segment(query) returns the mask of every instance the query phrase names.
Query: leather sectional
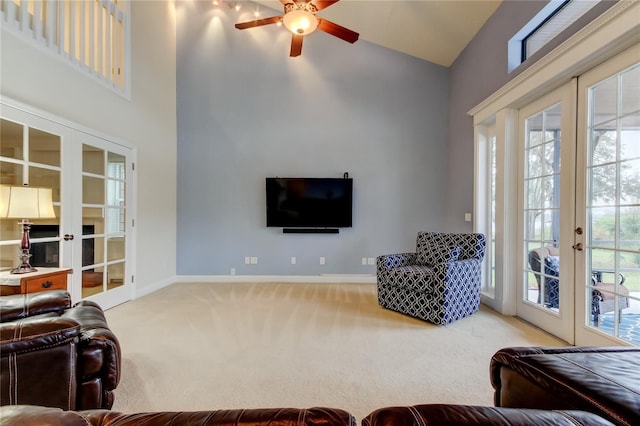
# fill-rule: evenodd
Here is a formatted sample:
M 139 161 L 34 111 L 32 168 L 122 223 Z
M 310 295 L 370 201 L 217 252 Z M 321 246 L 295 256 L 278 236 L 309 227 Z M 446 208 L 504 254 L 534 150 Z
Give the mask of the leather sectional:
M 118 340 L 108 328 L 103 312 L 95 303 L 84 301 L 72 306 L 69 296 L 64 290 L 0 297 L 0 359 L 1 363 L 0 420 L 1 425 L 153 425 L 164 424 L 201 426 L 245 425 L 356 426 L 356 419 L 349 412 L 336 408 L 280 408 L 191 412 L 121 413 L 110 411 L 120 374 L 120 351 Z M 496 352 L 490 362 L 490 379 L 495 391 L 495 407 L 435 404 L 380 408 L 362 419 L 362 426 L 424 425 L 640 425 L 640 347 L 511 347 Z
M 356 419 L 348 412 L 340 409 L 319 407 L 307 409 L 260 409 L 187 412 L 163 412 L 124 414 L 107 410 L 65 411 L 55 408 L 32 406 L 0 406 L 0 418 L 3 426 L 149 426 L 160 425 L 189 426 L 356 426 Z M 590 412 L 562 410 L 558 411 L 438 404 L 401 407 L 389 407 L 376 410 L 362 420 L 362 426 L 413 426 L 468 425 L 500 426 L 504 425 L 567 426 L 610 426 L 614 424 Z
M 502 349 L 493 355 L 490 365 L 490 379 L 495 391 L 495 407 L 442 404 L 431 404 L 380 408 L 367 415 L 362 421 L 362 426 L 515 425 L 593 426 L 598 425 L 640 425 L 640 347 L 515 347 Z M 222 410 L 203 412 L 163 412 L 124 414 L 107 410 L 69 411 L 45 407 L 9 405 L 0 408 L 0 417 L 3 425 L 70 425 L 123 426 L 134 425 L 247 426 L 251 425 L 306 426 L 355 426 L 358 422 L 349 412 L 340 409 L 319 407 L 307 409 L 288 408 L 276 409 Z

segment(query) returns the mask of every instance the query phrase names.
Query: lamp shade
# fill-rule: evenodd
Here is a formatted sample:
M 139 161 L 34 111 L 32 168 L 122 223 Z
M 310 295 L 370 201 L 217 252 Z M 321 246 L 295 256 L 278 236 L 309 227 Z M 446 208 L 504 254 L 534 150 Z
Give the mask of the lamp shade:
M 33 219 L 42 218 L 55 218 L 55 214 L 52 199 L 52 189 L 23 186 L 0 186 L 0 217 L 5 218 Z
M 318 20 L 314 14 L 305 10 L 295 10 L 285 14 L 283 18 L 283 24 L 288 30 L 294 34 L 301 35 L 306 35 L 314 31 L 318 25 Z

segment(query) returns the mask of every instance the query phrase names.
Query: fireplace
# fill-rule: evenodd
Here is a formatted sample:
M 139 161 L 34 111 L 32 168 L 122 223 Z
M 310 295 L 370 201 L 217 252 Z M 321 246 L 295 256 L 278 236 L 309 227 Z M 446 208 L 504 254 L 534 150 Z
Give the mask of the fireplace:
M 60 267 L 59 260 L 59 252 L 60 242 L 56 241 L 51 241 L 47 242 L 31 242 L 31 251 L 32 255 L 30 263 L 35 267 Z M 31 239 L 55 237 L 59 237 L 59 225 L 35 225 L 31 225 L 30 236 Z M 94 250 L 95 238 L 91 238 L 82 240 L 82 265 L 83 267 L 94 263 Z M 92 235 L 95 231 L 95 225 L 82 225 L 82 235 Z

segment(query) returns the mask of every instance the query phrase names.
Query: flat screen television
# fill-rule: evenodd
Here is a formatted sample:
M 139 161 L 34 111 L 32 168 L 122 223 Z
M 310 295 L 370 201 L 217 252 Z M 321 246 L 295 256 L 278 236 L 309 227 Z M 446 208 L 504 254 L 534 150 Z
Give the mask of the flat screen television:
M 266 217 L 267 227 L 300 228 L 340 228 L 352 226 L 353 179 L 349 178 L 266 178 Z

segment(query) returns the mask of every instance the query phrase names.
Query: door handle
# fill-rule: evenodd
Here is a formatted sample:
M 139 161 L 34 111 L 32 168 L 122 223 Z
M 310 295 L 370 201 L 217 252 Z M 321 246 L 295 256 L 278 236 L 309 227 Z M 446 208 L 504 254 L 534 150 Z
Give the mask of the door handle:
M 582 243 L 577 243 L 572 246 L 573 249 L 578 251 L 582 251 L 583 249 Z

